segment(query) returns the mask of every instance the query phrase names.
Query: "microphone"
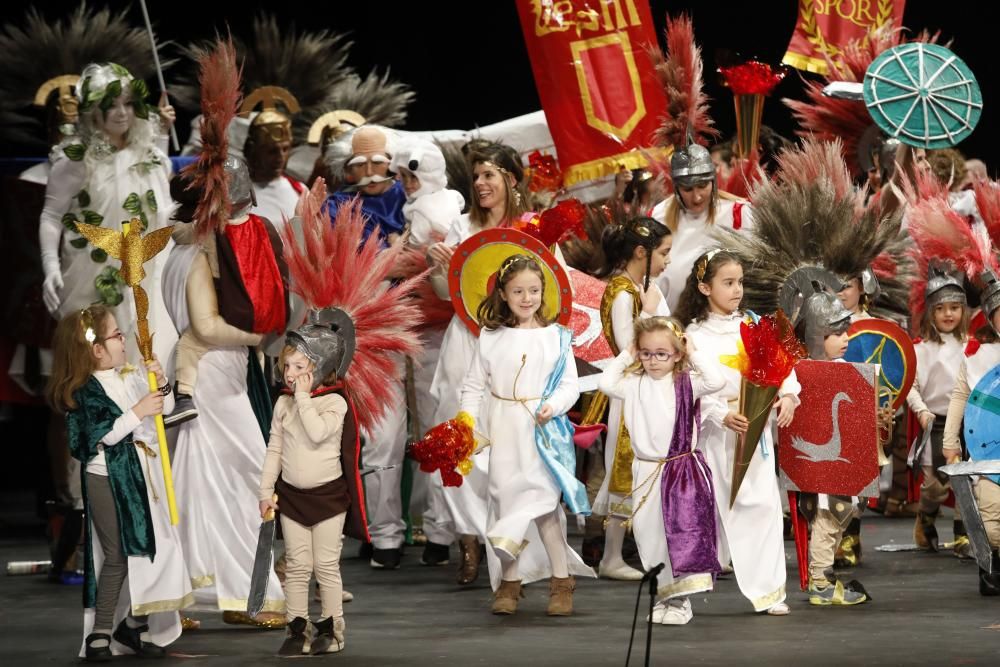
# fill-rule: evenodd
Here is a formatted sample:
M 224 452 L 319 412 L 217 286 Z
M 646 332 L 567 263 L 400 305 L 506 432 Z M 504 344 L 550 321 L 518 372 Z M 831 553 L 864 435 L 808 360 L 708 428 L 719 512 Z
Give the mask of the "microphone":
M 655 566 L 643 575 L 642 581 L 647 581 L 654 578 L 659 575 L 660 572 L 665 569 L 665 564 L 666 563 L 662 562 Z

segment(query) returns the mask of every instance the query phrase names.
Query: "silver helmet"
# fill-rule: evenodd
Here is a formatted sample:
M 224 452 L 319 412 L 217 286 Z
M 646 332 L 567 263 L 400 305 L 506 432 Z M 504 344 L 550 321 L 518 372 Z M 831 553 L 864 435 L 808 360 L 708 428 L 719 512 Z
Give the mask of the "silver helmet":
M 869 267 L 862 271 L 858 277 L 861 287 L 862 292 L 868 297 L 869 304 L 874 302 L 881 293 L 881 288 L 878 280 L 871 268 Z
M 982 310 L 986 315 L 992 327 L 992 317 L 994 313 L 1000 306 L 1000 278 L 992 269 L 986 269 L 980 274 L 980 278 L 984 286 L 980 297 Z
M 928 278 L 925 290 L 925 298 L 926 306 L 929 310 L 942 303 L 959 303 L 966 306 L 967 301 L 962 280 L 943 269 L 932 264 L 928 268 Z
M 355 352 L 356 342 L 354 325 L 349 315 L 343 310 L 331 308 L 318 311 L 310 311 L 308 324 L 286 334 L 286 344 L 298 350 L 315 365 L 313 391 L 335 370 L 338 379 L 343 379 L 349 367 Z
M 230 200 L 230 219 L 239 218 L 248 212 L 257 205 L 254 189 L 247 164 L 244 159 L 230 153 L 223 164 L 227 181 Z
M 675 148 L 671 158 L 671 176 L 675 189 L 681 187 L 691 187 L 708 182 L 713 182 L 713 196 L 716 185 L 716 169 L 711 157 L 709 150 L 695 142 L 691 129 L 689 128 L 687 138 L 687 145 L 681 148 Z M 679 203 L 683 206 L 682 200 L 678 197 Z
M 825 358 L 824 341 L 828 335 L 843 333 L 851 324 L 851 313 L 843 305 L 836 295 L 843 287 L 843 283 L 832 273 L 821 267 L 807 266 L 796 270 L 788 278 L 782 288 L 780 299 L 780 305 L 795 327 L 804 322 L 804 343 L 811 359 L 821 359 Z

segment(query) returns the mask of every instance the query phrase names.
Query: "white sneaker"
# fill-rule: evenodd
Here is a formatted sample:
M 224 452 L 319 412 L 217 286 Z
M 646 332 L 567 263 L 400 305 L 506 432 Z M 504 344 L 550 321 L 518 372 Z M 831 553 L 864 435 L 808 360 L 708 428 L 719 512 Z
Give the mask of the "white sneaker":
M 598 567 L 598 575 L 600 578 L 625 581 L 637 581 L 643 579 L 643 572 L 633 568 L 623 561 L 618 564 L 607 566 L 602 561 Z
M 686 625 L 693 617 L 693 610 L 688 598 L 678 598 L 669 600 L 657 602 L 653 610 L 652 619 L 654 623 L 666 625 Z

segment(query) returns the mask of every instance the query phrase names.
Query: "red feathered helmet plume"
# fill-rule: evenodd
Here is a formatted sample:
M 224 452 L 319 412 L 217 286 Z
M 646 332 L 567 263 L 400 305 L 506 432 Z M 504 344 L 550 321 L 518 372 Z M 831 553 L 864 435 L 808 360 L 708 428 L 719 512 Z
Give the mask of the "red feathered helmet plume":
M 420 313 L 412 296 L 427 275 L 422 273 L 393 286 L 388 282 L 403 247 L 397 245 L 382 251 L 376 234 L 363 239 L 364 221 L 359 199 L 339 208 L 332 222 L 326 207 L 326 186 L 323 178 L 318 178 L 311 189 L 301 195 L 296 211 L 296 218 L 301 221 L 301 239 L 297 236 L 294 223 L 284 226 L 281 233 L 293 291 L 313 310 L 336 308 L 345 311 L 354 323 L 356 348 L 352 363 L 343 379 L 356 411 L 359 425 L 369 433 L 390 405 L 403 399 L 395 389 L 399 379 L 398 359 L 418 355 L 422 348 L 417 331 L 420 324 Z
M 199 238 L 203 238 L 212 232 L 222 230 L 229 217 L 231 204 L 225 166 L 228 155 L 228 128 L 237 111 L 242 97 L 240 91 L 241 68 L 237 65 L 234 45 L 231 36 L 225 40 L 218 39 L 214 48 L 199 57 L 202 117 L 200 127 L 202 147 L 197 161 L 186 167 L 184 172 L 190 181 L 189 188 L 201 193 L 194 217 L 195 228 Z

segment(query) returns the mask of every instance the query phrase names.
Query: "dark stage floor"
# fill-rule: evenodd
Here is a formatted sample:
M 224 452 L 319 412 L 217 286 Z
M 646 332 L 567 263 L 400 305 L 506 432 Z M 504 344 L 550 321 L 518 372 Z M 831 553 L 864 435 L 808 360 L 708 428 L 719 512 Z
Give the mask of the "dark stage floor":
M 877 545 L 911 542 L 912 521 L 866 514 L 863 532 L 866 562 L 849 577 L 862 580 L 876 601 L 856 608 L 811 608 L 804 594 L 794 590 L 789 597 L 792 615 L 780 618 L 754 615 L 730 576 L 719 581 L 715 593 L 694 599 L 694 620 L 685 627 L 654 626 L 651 664 L 749 665 L 1000 665 L 1000 598 L 983 598 L 978 595 L 975 564 L 957 561 L 949 552 L 934 554 L 876 552 Z M 575 600 L 577 615 L 560 619 L 546 618 L 547 582 L 530 585 L 517 616 L 496 618 L 489 613 L 491 598 L 486 575 L 472 589 L 458 589 L 451 566 L 433 569 L 419 565 L 419 549 L 410 548 L 399 571 L 374 571 L 356 557 L 356 543 L 344 549 L 351 557 L 343 562 L 344 577 L 356 600 L 346 606 L 347 639 L 345 652 L 313 660 L 355 665 L 623 665 L 636 593 L 635 584 L 592 580 L 580 581 Z M 0 576 L 2 665 L 74 664 L 80 640 L 80 589 L 51 585 L 39 576 Z M 172 647 L 165 664 L 247 665 L 280 663 L 274 656 L 283 632 L 224 626 L 219 614 L 194 614 L 203 620 L 203 629 L 185 634 Z M 48 558 L 42 541 L 3 539 L 0 543 L 0 561 Z M 645 629 L 641 625 L 632 665 L 641 664 Z M 788 542 L 789 586 L 796 580 L 792 543 Z M 951 539 L 950 521 L 938 520 L 943 539 Z M 134 658 L 116 658 L 115 663 L 134 662 Z

